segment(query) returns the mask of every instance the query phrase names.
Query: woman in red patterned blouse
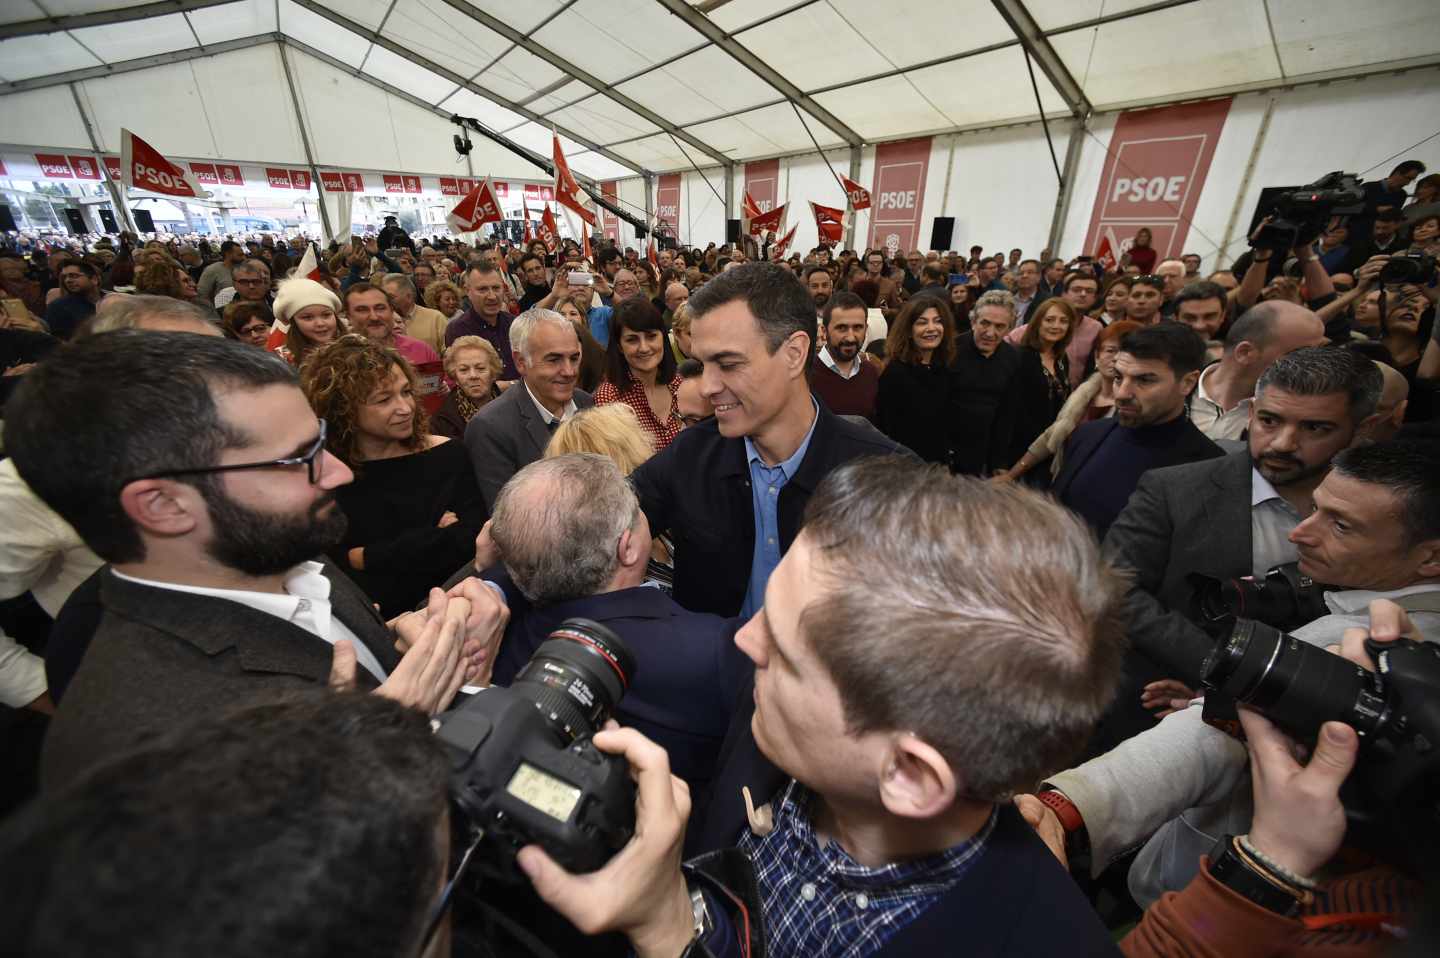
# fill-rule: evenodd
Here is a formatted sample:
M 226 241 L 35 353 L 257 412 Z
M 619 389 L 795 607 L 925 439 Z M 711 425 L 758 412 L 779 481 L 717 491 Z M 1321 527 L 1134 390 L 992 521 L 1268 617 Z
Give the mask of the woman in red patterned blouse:
M 661 313 L 643 295 L 616 304 L 611 320 L 610 339 L 607 347 L 605 381 L 600 384 L 594 395 L 596 405 L 623 402 L 633 409 L 642 426 L 651 438 L 657 452 L 666 447 L 683 427 L 675 399 L 681 380 L 677 373 L 676 362 L 668 346 L 668 328 Z

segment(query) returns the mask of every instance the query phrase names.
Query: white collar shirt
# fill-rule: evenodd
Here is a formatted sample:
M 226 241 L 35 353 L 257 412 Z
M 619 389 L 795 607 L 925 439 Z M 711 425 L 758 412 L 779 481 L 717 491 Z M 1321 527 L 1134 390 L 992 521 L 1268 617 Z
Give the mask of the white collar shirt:
M 547 428 L 554 422 L 565 422 L 572 418 L 577 411 L 577 407 L 572 397 L 565 407 L 561 416 L 557 418 L 537 399 L 526 382 L 523 386 Z
M 1227 411 L 1211 397 L 1206 388 L 1206 377 L 1220 364 L 1216 363 L 1203 370 L 1198 380 L 1190 406 L 1190 420 L 1204 435 L 1213 440 L 1239 440 L 1247 428 L 1253 397 L 1245 397 L 1233 408 Z
M 851 367 L 848 373 L 842 370 L 835 361 L 826 345 L 819 352 L 819 358 L 824 365 L 843 379 L 848 381 L 858 375 L 861 370 L 862 358 L 857 355 L 855 359 L 851 361 Z
M 1297 547 L 1289 541 L 1289 535 L 1303 518 L 1274 488 L 1258 471 L 1252 467 L 1252 495 L 1251 508 L 1252 530 L 1252 572 L 1257 579 L 1263 577 L 1268 570 L 1276 566 L 1296 562 L 1298 558 Z

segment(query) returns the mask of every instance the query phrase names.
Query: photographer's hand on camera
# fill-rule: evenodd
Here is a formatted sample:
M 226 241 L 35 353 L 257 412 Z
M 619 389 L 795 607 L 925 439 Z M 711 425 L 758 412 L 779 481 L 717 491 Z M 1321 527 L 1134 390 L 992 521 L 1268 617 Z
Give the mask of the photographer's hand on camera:
M 640 958 L 675 958 L 685 949 L 694 935 L 693 910 L 680 865 L 685 826 L 691 807 L 688 785 L 671 774 L 667 753 L 634 729 L 608 728 L 596 734 L 593 741 L 598 750 L 625 756 L 637 788 L 635 832 L 632 840 L 601 869 L 589 874 L 574 875 L 557 864 L 537 845 L 520 850 L 517 861 L 532 882 L 539 896 L 587 935 L 617 930 L 628 937 Z

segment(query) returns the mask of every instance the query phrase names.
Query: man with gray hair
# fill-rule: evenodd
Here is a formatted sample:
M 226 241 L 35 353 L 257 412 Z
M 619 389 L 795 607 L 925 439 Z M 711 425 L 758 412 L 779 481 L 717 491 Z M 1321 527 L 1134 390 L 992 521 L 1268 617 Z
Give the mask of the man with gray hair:
M 992 290 L 980 295 L 972 309 L 970 330 L 958 336 L 948 419 L 952 424 L 952 471 L 981 477 L 1012 466 L 1012 444 L 1016 411 L 1020 403 L 1019 384 L 1020 355 L 1017 347 L 1004 340 L 1016 319 L 1016 300 L 1008 291 Z
M 615 716 L 623 725 L 637 728 L 669 751 L 673 771 L 696 789 L 709 780 L 736 701 L 749 674 L 748 662 L 732 641 L 740 620 L 687 611 L 645 578 L 652 542 L 649 525 L 631 486 L 611 458 L 593 454 L 569 454 L 533 462 L 518 471 L 498 492 L 492 519 L 478 540 L 476 565 L 489 568 L 486 578 L 503 588 L 512 614 L 494 666 L 493 682 L 508 685 L 555 628 L 568 618 L 583 617 L 612 628 L 635 654 L 638 667 Z
M 1302 348 L 1279 358 L 1260 376 L 1250 410 L 1247 448 L 1224 457 L 1148 471 L 1105 536 L 1104 551 L 1118 568 L 1133 570 L 1133 580 L 1127 600 L 1132 648 L 1127 667 L 1127 683 L 1095 744 L 1100 752 L 1153 724 L 1141 705 L 1143 687 L 1167 678 L 1194 689 L 1213 642 L 1196 621 L 1194 574 L 1221 580 L 1264 575 L 1269 569 L 1297 561 L 1297 550 L 1289 535 L 1314 508 L 1313 493 L 1329 471 L 1332 458 L 1369 433 L 1382 391 L 1383 379 L 1374 362 L 1352 351 L 1327 346 Z M 1160 705 L 1177 696 L 1157 689 L 1144 696 Z
M 1311 310 L 1290 302 L 1274 300 L 1252 306 L 1235 321 L 1226 335 L 1221 360 L 1203 370 L 1194 392 L 1189 414 L 1192 421 L 1209 439 L 1218 440 L 1239 440 L 1248 426 L 1256 382 L 1277 359 L 1293 350 L 1325 343 L 1324 323 Z
M 411 277 L 401 273 L 391 273 L 384 276 L 380 285 L 389 296 L 395 312 L 405 323 L 405 335 L 423 342 L 430 346 L 437 355 L 443 355 L 445 348 L 445 330 L 449 319 L 437 310 L 417 304 L 417 289 Z
M 562 314 L 544 308 L 532 308 L 517 316 L 509 325 L 510 353 L 521 380 L 485 406 L 468 423 L 464 437 L 487 509 L 493 510 L 500 488 L 522 467 L 541 458 L 553 431 L 579 409 L 594 405 L 591 394 L 577 388 L 581 349 L 574 327 Z
M 269 267 L 264 261 L 249 258 L 232 268 L 232 285 L 219 291 L 215 298 L 215 309 L 222 312 L 227 305 L 236 300 L 263 303 L 268 306 L 273 304 L 271 276 Z
M 223 332 L 202 309 L 194 304 L 164 296 L 128 294 L 117 294 L 106 297 L 100 305 L 94 318 L 77 332 L 77 338 L 122 329 L 142 329 L 156 331 L 187 332 L 213 336 L 224 336 Z

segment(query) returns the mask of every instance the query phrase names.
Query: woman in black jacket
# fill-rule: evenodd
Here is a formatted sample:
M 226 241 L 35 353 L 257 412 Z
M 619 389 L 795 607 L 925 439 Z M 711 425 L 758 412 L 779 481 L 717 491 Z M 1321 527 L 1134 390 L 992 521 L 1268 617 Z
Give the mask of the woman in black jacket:
M 890 438 L 907 447 L 927 462 L 946 463 L 949 458 L 949 430 L 946 418 L 951 378 L 950 367 L 956 352 L 954 324 L 948 303 L 937 297 L 915 297 L 902 308 L 891 325 L 886 343 L 887 364 L 879 380 L 876 405 L 877 426 Z
M 487 515 L 465 444 L 429 433 L 426 414 L 415 394 L 416 375 L 404 357 L 361 336 L 348 335 L 317 350 L 301 369 L 301 385 L 316 414 L 327 422 L 327 449 L 355 472 L 354 481 L 336 489 L 334 495 L 348 518 L 347 534 L 330 556 L 380 607 L 387 619 L 410 609 L 474 555 L 474 541 Z
M 1064 299 L 1054 298 L 1043 304 L 1026 326 L 1020 345 L 1021 362 L 1019 372 L 1020 405 L 1016 412 L 1016 427 L 1013 435 L 1011 462 L 1016 462 L 1036 439 L 1055 419 L 1070 393 L 1070 373 L 1067 349 L 1078 323 L 1078 313 Z

